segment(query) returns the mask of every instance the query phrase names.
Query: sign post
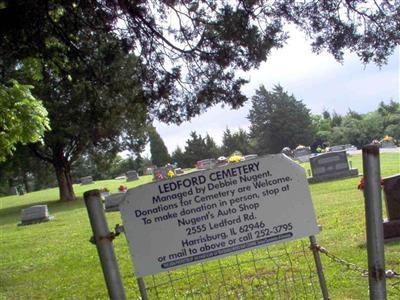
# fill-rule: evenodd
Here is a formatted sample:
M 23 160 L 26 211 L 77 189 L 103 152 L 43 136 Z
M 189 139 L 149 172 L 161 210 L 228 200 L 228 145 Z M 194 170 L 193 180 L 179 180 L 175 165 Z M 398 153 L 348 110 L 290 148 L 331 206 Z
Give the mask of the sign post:
M 137 278 L 178 268 L 187 265 L 222 257 L 275 243 L 297 239 L 314 235 L 319 232 L 315 217 L 304 169 L 284 155 L 272 155 L 212 169 L 193 173 L 154 183 L 147 184 L 128 191 L 120 206 L 125 232 L 136 271 Z

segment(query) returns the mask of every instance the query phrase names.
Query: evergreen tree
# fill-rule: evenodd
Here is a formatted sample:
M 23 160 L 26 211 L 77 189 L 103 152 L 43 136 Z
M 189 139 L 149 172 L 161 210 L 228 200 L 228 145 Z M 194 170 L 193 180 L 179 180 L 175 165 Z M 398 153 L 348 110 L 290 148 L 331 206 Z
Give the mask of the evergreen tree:
M 204 159 L 211 158 L 211 157 L 206 156 L 210 153 L 207 153 L 207 146 L 205 142 L 205 139 L 203 138 L 194 131 L 190 133 L 190 137 L 186 142 L 184 157 L 185 157 L 185 166 L 192 167 L 196 164 L 197 161 Z
M 298 144 L 306 145 L 310 145 L 313 140 L 313 131 L 311 117 L 309 111 L 303 103 L 297 100 L 293 95 L 289 95 L 284 91 L 282 87 L 278 85 L 273 88 L 272 92 L 267 91 L 263 85 L 256 91 L 256 95 L 252 99 L 252 107 L 248 117 L 251 123 L 250 132 L 256 143 L 254 148 L 258 154 L 272 153 L 276 153 L 280 152 L 282 148 L 287 146 L 294 149 Z
M 163 166 L 170 162 L 171 158 L 168 153 L 167 147 L 165 146 L 164 142 L 156 130 L 152 125 L 148 130 L 150 146 L 151 160 L 153 164 L 159 167 Z
M 229 128 L 227 128 L 224 132 L 223 136 L 222 145 L 222 150 L 224 155 L 227 156 L 231 155 L 234 151 L 238 151 L 242 153 L 244 155 L 252 153 L 252 149 L 249 135 L 242 129 L 240 129 L 236 132 L 232 134 Z
M 177 163 L 178 167 L 189 167 L 191 166 L 187 165 L 186 166 L 185 155 L 180 147 L 178 146 L 172 153 L 171 158 L 171 162 L 173 163 Z
M 219 157 L 221 152 L 219 148 L 212 137 L 207 133 L 206 137 L 205 138 L 206 153 L 203 155 L 209 158 L 215 158 Z

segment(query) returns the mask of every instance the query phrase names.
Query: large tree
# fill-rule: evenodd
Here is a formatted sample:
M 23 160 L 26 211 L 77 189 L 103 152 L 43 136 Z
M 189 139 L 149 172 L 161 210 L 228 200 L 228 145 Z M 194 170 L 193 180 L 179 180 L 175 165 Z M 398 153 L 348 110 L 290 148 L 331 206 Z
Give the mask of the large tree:
M 11 76 L 28 80 L 37 76 L 37 80 L 31 80 L 36 85 L 35 92 L 43 102 L 49 113 L 52 130 L 44 134 L 43 143 L 31 145 L 32 151 L 41 159 L 51 164 L 54 168 L 60 191 L 60 200 L 71 200 L 75 199 L 72 183 L 71 169 L 75 161 L 83 154 L 93 148 L 98 154 L 105 153 L 110 156 L 126 148 L 133 151 L 140 152 L 145 144 L 145 129 L 148 119 L 148 108 L 152 103 L 144 96 L 140 76 L 140 61 L 134 55 L 121 51 L 118 40 L 110 34 L 100 35 L 94 38 L 94 33 L 81 31 L 75 44 L 84 48 L 87 61 L 69 61 L 63 66 L 69 70 L 59 69 L 58 74 L 54 72 L 45 60 L 34 60 L 42 65 L 40 72 L 30 66 L 29 61 L 22 64 L 22 67 L 16 67 L 7 69 Z
M 296 99 L 293 95 L 289 95 L 280 85 L 274 87 L 272 91 L 267 91 L 263 85 L 256 91 L 256 95 L 252 99 L 252 106 L 248 117 L 251 123 L 250 130 L 250 135 L 255 139 L 255 149 L 258 154 L 273 153 L 278 153 L 285 147 L 293 148 L 300 144 L 309 146 L 313 139 L 313 131 L 311 118 L 309 110 L 302 102 Z

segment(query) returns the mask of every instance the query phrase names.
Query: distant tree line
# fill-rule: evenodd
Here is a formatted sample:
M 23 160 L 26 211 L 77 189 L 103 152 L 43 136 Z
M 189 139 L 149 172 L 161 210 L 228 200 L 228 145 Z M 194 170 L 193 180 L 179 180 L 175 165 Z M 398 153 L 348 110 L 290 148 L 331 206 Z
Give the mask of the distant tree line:
M 143 157 L 139 154 L 123 157 L 114 150 L 105 145 L 104 148 L 87 147 L 86 151 L 71 164 L 71 177 L 73 182 L 78 182 L 80 177 L 91 175 L 97 180 L 117 177 L 124 174 L 130 170 L 137 170 L 141 175 L 148 166 L 162 166 L 168 163 L 177 163 L 179 167 L 193 167 L 198 160 L 223 156 L 228 156 L 237 150 L 243 154 L 257 154 L 261 155 L 281 152 L 284 147 L 294 148 L 300 145 L 310 146 L 314 153 L 319 146 L 345 144 L 351 144 L 359 148 L 375 140 L 379 140 L 387 135 L 398 141 L 400 140 L 400 104 L 392 100 L 388 103 L 381 102 L 375 111 L 363 114 L 350 110 L 344 115 L 325 110 L 322 114 L 311 114 L 309 109 L 299 100 L 285 91 L 281 86 L 277 85 L 269 92 L 263 85 L 257 90 L 251 101 L 252 105 L 248 117 L 250 124 L 249 130 L 240 129 L 235 131 L 227 127 L 223 133 L 221 145 L 217 144 L 211 134 L 203 136 L 195 131 L 191 132 L 184 148 L 177 147 L 170 155 L 164 142 L 154 127 L 150 125 L 141 129 L 146 134 L 139 148 L 143 149 L 145 142 L 149 143 L 151 158 Z M 7 194 L 9 187 L 19 184 L 23 185 L 27 191 L 57 186 L 57 179 L 48 162 L 37 159 L 26 146 L 19 145 L 12 158 L 0 164 L 0 193 Z
M 183 150 L 179 146 L 171 153 L 171 161 L 183 167 L 191 167 L 199 160 L 207 158 L 216 158 L 222 155 L 227 157 L 235 151 L 240 151 L 243 155 L 256 153 L 260 155 L 278 153 L 285 147 L 295 148 L 299 145 L 310 146 L 312 151 L 316 152 L 319 147 L 323 148 L 330 145 L 352 144 L 358 148 L 370 143 L 374 140 L 380 140 L 385 136 L 390 136 L 396 141 L 400 141 L 400 104 L 392 100 L 387 104 L 381 102 L 375 111 L 363 114 L 350 110 L 344 115 L 340 115 L 334 111 L 330 112 L 326 110 L 321 114 L 311 114 L 309 109 L 299 100 L 285 91 L 279 85 L 274 87 L 271 91 L 267 91 L 263 85 L 258 89 L 252 99 L 252 107 L 248 116 L 250 127 L 248 132 L 242 129 L 235 132 L 228 128 L 224 131 L 221 146 L 218 146 L 208 133 L 204 138 L 196 132 L 192 132 Z

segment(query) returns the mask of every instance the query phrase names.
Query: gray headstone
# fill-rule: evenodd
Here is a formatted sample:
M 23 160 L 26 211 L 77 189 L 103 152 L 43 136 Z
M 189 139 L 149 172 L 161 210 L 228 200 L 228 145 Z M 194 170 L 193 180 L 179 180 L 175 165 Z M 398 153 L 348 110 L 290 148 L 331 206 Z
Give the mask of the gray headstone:
M 250 154 L 243 156 L 243 160 L 246 160 L 244 161 L 254 159 L 258 157 L 258 155 L 256 154 Z
M 384 236 L 385 240 L 391 240 L 400 238 L 400 173 L 392 176 L 384 178 L 383 181 L 383 187 L 388 218 L 383 224 L 384 232 Z
M 48 221 L 52 218 L 49 215 L 47 205 L 36 205 L 21 210 L 21 223 L 18 225 L 25 225 Z
M 172 170 L 175 176 L 175 171 L 173 167 L 174 166 L 165 166 L 167 167 L 157 168 L 153 170 L 153 176 L 154 174 L 153 180 L 163 180 L 169 178 L 168 175 L 169 171 L 171 171 Z
M 196 165 L 197 169 L 211 169 L 215 167 L 216 165 L 216 161 L 217 160 L 209 158 L 211 159 L 206 159 L 198 161 L 197 161 Z
M 144 175 L 153 175 L 154 169 L 157 167 L 147 167 L 144 172 Z
M 180 175 L 184 174 L 184 171 L 180 168 L 176 168 L 175 170 L 175 174 Z
M 80 181 L 82 185 L 90 184 L 94 183 L 93 180 L 92 176 L 88 176 L 80 178 Z
M 301 162 L 308 162 L 310 158 L 311 152 L 310 148 L 304 147 L 306 148 L 301 148 L 293 150 L 293 155 L 294 159 L 295 159 Z
M 332 152 L 346 150 L 346 145 L 335 145 L 331 147 L 330 146 L 330 151 Z
M 127 180 L 127 182 L 132 181 L 140 179 L 139 178 L 137 171 L 133 170 L 132 171 L 128 171 L 126 174 Z
M 382 141 L 381 142 L 381 147 L 384 148 L 396 148 L 396 146 L 393 141 L 389 140 L 386 141 L 384 140 Z
M 330 152 L 317 155 L 310 158 L 310 164 L 313 177 L 309 180 L 310 182 L 319 181 L 324 181 L 326 180 L 343 178 L 358 175 L 358 170 L 349 168 L 346 151 L 338 151 L 334 152 Z
M 105 211 L 110 212 L 115 211 L 119 211 L 119 205 L 126 193 L 120 192 L 122 193 L 115 193 L 108 195 L 110 196 L 105 197 Z

